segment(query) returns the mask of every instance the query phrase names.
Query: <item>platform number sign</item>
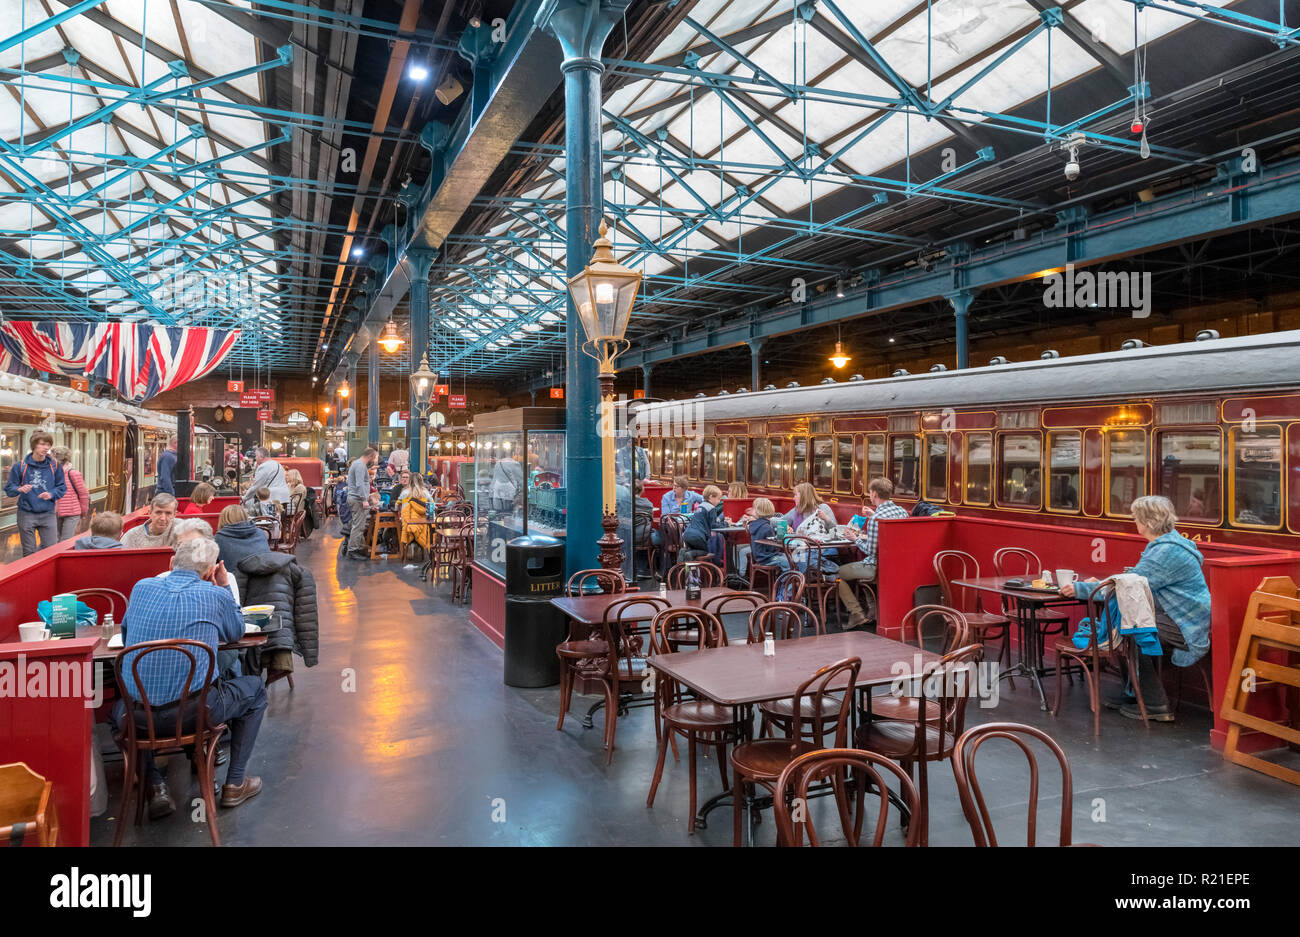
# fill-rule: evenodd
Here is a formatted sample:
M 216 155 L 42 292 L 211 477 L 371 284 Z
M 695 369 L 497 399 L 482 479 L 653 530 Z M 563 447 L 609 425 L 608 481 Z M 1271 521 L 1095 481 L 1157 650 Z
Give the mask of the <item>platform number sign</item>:
M 238 393 L 242 394 L 244 391 L 244 381 L 240 380 L 227 380 L 227 392 L 232 393 Z
M 436 384 L 434 389 L 435 391 L 434 397 L 442 397 L 449 396 L 449 385 L 443 384 Z
M 550 390 L 550 399 L 564 399 L 564 387 L 552 387 Z

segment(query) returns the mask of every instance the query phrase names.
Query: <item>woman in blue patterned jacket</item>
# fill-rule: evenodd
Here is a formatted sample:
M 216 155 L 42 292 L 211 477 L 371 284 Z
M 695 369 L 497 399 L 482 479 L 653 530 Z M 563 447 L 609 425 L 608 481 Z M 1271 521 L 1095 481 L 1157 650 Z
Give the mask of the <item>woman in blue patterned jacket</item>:
M 1147 579 L 1155 601 L 1155 619 L 1159 637 L 1173 648 L 1172 664 L 1182 667 L 1190 666 L 1206 654 L 1210 645 L 1211 599 L 1202 569 L 1203 557 L 1194 544 L 1176 531 L 1177 517 L 1170 499 L 1160 496 L 1145 496 L 1134 500 L 1130 508 L 1137 531 L 1148 540 L 1138 564 L 1130 571 Z M 1148 714 L 1157 721 L 1172 722 L 1174 717 L 1154 665 L 1145 651 L 1138 655 L 1140 684 Z M 1126 688 L 1121 696 L 1102 700 L 1104 704 L 1131 718 L 1141 718 L 1136 699 Z M 1092 592 L 1097 580 L 1093 579 L 1063 586 L 1061 595 L 1085 598 Z M 1116 613 L 1112 608 L 1112 621 Z

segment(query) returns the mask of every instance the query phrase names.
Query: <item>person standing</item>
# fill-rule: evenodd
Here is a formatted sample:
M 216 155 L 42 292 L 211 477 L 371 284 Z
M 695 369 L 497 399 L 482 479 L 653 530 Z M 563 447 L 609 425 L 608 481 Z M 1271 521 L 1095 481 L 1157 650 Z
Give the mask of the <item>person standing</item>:
M 56 503 L 56 511 L 59 527 L 58 536 L 59 542 L 75 537 L 90 514 L 90 502 L 89 493 L 81 473 L 71 466 L 71 451 L 66 445 L 52 448 L 49 455 L 63 470 L 66 482 L 66 492 Z
M 38 431 L 31 436 L 30 453 L 20 462 L 12 465 L 4 490 L 5 495 L 17 498 L 17 522 L 23 557 L 58 543 L 57 501 L 67 492 L 63 468 L 48 454 L 53 444 L 53 438 L 48 432 Z M 40 547 L 36 545 L 39 531 Z
M 287 508 L 291 495 L 283 464 L 277 460 L 271 459 L 269 450 L 264 447 L 257 447 L 255 451 L 255 469 L 245 494 L 243 501 L 250 514 L 256 513 L 258 499 L 257 492 L 260 488 L 268 488 L 270 495 L 270 500 L 281 505 L 282 509 Z
M 174 487 L 174 477 L 177 455 L 178 437 L 174 434 L 168 437 L 167 446 L 158 459 L 156 493 L 175 494 Z
M 365 548 L 365 532 L 371 498 L 370 491 L 370 469 L 377 457 L 376 449 L 368 447 L 363 451 L 362 455 L 353 462 L 348 471 L 347 494 L 348 505 L 351 512 L 351 520 L 347 543 L 348 556 L 354 559 L 367 559 L 369 555 Z

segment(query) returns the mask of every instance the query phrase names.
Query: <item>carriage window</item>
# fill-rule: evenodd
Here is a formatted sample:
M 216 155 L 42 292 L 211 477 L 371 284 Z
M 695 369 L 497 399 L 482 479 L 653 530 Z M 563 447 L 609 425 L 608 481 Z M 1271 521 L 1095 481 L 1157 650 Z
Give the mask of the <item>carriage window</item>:
M 833 458 L 832 439 L 828 437 L 813 437 L 813 461 L 812 482 L 815 488 L 824 489 L 831 489 L 834 465 Z
M 925 438 L 926 473 L 925 496 L 927 500 L 943 502 L 947 500 L 948 437 L 944 434 L 928 434 Z
M 1048 508 L 1057 511 L 1079 511 L 1080 472 L 1082 439 L 1080 432 L 1055 432 L 1049 434 L 1049 477 Z
M 1238 526 L 1277 527 L 1281 521 L 1282 459 L 1281 429 L 1276 426 L 1257 426 L 1254 432 L 1246 432 L 1239 426 L 1231 430 L 1231 475 L 1232 511 L 1233 523 Z
M 674 447 L 672 438 L 663 440 L 662 465 L 663 475 L 668 479 L 673 478 L 677 473 L 673 455 Z
M 685 440 L 681 438 L 677 438 L 673 440 L 675 466 L 677 474 L 688 474 L 689 471 L 686 456 L 686 451 Z
M 920 462 L 917 438 L 912 436 L 894 436 L 891 441 L 892 451 L 892 478 L 895 488 L 895 494 L 905 497 L 915 497 L 919 490 L 919 478 Z
M 867 465 L 866 480 L 864 484 L 864 492 L 866 486 L 872 479 L 885 476 L 886 468 L 886 451 L 885 436 L 881 434 L 872 434 L 867 437 Z
M 748 463 L 748 437 L 737 437 L 734 441 L 734 470 L 727 481 L 743 481 Z
M 1037 433 L 1027 434 L 1001 434 L 1000 447 L 999 504 L 1035 508 L 1041 507 L 1041 436 Z
M 714 437 L 705 437 L 701 447 L 701 477 L 707 480 L 715 478 L 715 441 Z
M 757 485 L 767 485 L 767 447 L 761 438 L 754 438 L 752 442 L 749 470 L 749 483 Z
M 784 484 L 783 479 L 783 440 L 779 437 L 769 438 L 769 449 L 768 462 L 770 477 L 770 487 L 782 488 Z
M 663 452 L 662 439 L 655 438 L 650 441 L 650 449 L 651 471 L 651 475 L 664 475 L 662 462 Z
M 1108 513 L 1114 515 L 1129 515 L 1132 501 L 1146 494 L 1146 434 L 1144 430 L 1124 430 L 1107 433 L 1109 488 Z
M 837 493 L 852 494 L 854 456 L 853 436 L 837 436 L 836 441 L 836 465 L 834 489 Z
M 691 478 L 696 479 L 700 478 L 700 470 L 699 447 L 691 445 L 692 440 L 684 440 L 685 448 L 685 458 L 688 464 L 688 474 Z
M 966 452 L 964 461 L 966 476 L 966 490 L 965 499 L 967 504 L 984 505 L 991 504 L 993 445 L 991 433 L 966 433 Z
M 23 447 L 24 435 L 23 430 L 13 427 L 0 428 L 0 476 L 7 480 L 12 465 L 23 457 L 24 451 Z
M 1160 457 L 1156 487 L 1160 494 L 1170 499 L 1179 518 L 1192 523 L 1219 523 L 1221 498 L 1221 435 L 1216 431 L 1196 432 L 1161 432 L 1160 437 Z
M 791 459 L 792 471 L 792 477 L 791 481 L 792 487 L 808 480 L 807 458 L 808 448 L 808 441 L 806 437 L 795 437 L 792 442 L 792 455 Z

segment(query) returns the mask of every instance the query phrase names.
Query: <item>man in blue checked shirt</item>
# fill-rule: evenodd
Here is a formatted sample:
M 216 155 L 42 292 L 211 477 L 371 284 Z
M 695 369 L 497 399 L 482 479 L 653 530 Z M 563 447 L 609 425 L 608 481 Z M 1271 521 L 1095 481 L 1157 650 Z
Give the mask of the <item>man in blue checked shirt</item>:
M 215 585 L 220 547 L 210 538 L 195 538 L 176 544 L 170 576 L 143 579 L 134 586 L 122 624 L 123 642 L 127 647 L 149 641 L 183 639 L 200 641 L 217 651 L 220 644 L 238 641 L 245 632 L 242 614 L 228 589 Z M 266 689 L 260 675 L 248 675 L 230 679 L 215 679 L 207 693 L 208 724 L 227 723 L 230 734 L 230 756 L 225 785 L 221 788 L 221 806 L 236 807 L 261 791 L 261 778 L 244 773 L 267 705 Z M 190 660 L 179 652 L 154 652 L 141 661 L 138 687 L 131 667 L 136 654 L 126 651 L 122 664 L 124 691 L 139 702 L 142 688 L 154 710 L 156 734 L 174 732 L 175 707 L 165 707 L 180 700 Z M 176 809 L 151 753 L 141 753 L 150 792 L 149 814 L 152 820 L 167 816 Z M 200 659 L 189 687 L 194 694 L 209 676 L 205 659 Z M 126 708 L 120 700 L 110 714 L 115 730 L 121 728 Z M 192 724 L 193 713 L 185 713 L 184 722 Z
M 868 498 L 874 509 L 864 526 L 864 534 L 855 541 L 864 556 L 861 561 L 840 565 L 838 572 L 839 581 L 838 590 L 840 598 L 850 613 L 849 630 L 859 628 L 868 622 L 852 584 L 858 580 L 875 581 L 877 572 L 878 521 L 909 517 L 907 511 L 891 501 L 894 490 L 893 482 L 886 477 L 872 479 L 868 486 Z

